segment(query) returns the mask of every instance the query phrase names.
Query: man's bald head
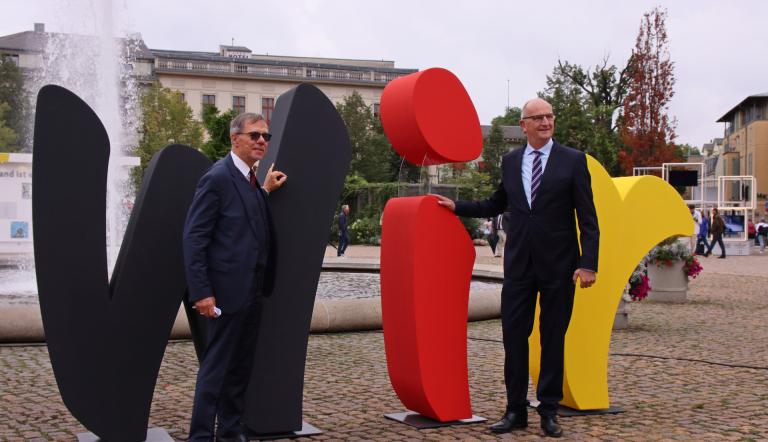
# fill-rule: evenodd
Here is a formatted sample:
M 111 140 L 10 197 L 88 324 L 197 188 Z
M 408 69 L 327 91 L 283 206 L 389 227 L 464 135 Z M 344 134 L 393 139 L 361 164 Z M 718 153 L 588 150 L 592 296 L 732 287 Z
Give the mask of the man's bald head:
M 548 109 L 548 111 L 542 113 L 552 113 L 552 106 L 545 100 L 537 97 L 526 101 L 522 108 L 521 114 L 522 118 L 533 115 L 537 115 L 540 113 L 531 110 L 537 109 L 536 110 L 544 108 Z

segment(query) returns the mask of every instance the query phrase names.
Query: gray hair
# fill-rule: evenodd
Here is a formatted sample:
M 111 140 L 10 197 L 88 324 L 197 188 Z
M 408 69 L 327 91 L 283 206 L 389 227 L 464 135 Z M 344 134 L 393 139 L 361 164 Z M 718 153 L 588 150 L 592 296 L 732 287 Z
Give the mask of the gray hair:
M 259 114 L 247 112 L 246 113 L 242 113 L 237 116 L 231 121 L 230 128 L 230 135 L 234 135 L 243 131 L 245 124 L 250 123 L 254 123 L 260 121 L 265 120 L 263 116 Z

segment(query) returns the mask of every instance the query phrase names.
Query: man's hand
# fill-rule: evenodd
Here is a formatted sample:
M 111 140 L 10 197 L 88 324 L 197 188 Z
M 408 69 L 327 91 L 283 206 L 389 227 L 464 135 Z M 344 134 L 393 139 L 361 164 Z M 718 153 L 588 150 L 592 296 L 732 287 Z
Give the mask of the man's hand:
M 214 311 L 215 305 L 216 307 L 215 297 L 211 296 L 197 301 L 194 305 L 195 309 L 203 316 L 209 318 L 215 318 L 216 316 Z
M 274 166 L 274 162 L 270 167 L 268 172 L 265 178 L 265 181 L 263 186 L 265 190 L 270 193 L 275 190 L 279 189 L 283 184 L 287 178 L 287 175 L 282 172 L 273 170 Z
M 595 283 L 596 279 L 596 273 L 590 270 L 579 268 L 573 273 L 573 278 L 574 285 L 579 278 L 581 288 L 589 288 Z
M 453 212 L 455 211 L 455 202 L 452 200 L 448 198 L 441 195 L 433 194 L 428 194 L 431 196 L 435 196 L 438 200 L 438 204 L 448 209 Z

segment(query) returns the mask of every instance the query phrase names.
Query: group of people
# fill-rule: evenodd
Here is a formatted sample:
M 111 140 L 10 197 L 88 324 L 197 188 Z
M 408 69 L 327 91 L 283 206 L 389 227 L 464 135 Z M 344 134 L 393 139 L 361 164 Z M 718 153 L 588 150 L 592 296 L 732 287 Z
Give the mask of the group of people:
M 694 247 L 694 254 L 702 255 L 706 257 L 710 256 L 716 243 L 720 248 L 722 254 L 717 258 L 726 259 L 726 251 L 722 236 L 725 232 L 725 222 L 719 214 L 718 208 L 713 208 L 711 218 L 706 210 L 700 211 L 693 206 L 689 206 L 694 222 L 694 234 L 696 241 Z M 712 238 L 711 242 L 707 242 L 710 234 Z
M 536 97 L 523 105 L 520 126 L 529 139 L 526 147 L 506 154 L 502 160 L 502 179 L 493 195 L 483 201 L 454 201 L 437 194 L 438 204 L 458 215 L 489 219 L 500 241 L 495 251 L 498 257 L 504 252 L 504 281 L 501 300 L 506 406 L 499 421 L 489 427 L 493 433 L 504 433 L 528 426 L 528 338 L 532 330 L 537 297 L 540 293 L 541 369 L 536 393 L 542 429 L 547 436 L 560 437 L 563 433 L 557 418 L 558 403 L 563 397 L 564 343 L 574 303 L 576 283 L 587 289 L 595 283 L 598 266 L 599 229 L 585 153 L 553 141 L 555 117 L 550 103 Z M 189 440 L 248 440 L 241 421 L 245 393 L 254 358 L 256 330 L 263 300 L 271 292 L 269 265 L 274 253 L 272 225 L 267 199 L 288 179 L 285 174 L 270 168 L 262 184 L 256 178 L 256 168 L 266 152 L 271 135 L 262 116 L 245 112 L 234 119 L 230 125 L 231 153 L 212 166 L 199 182 L 185 224 L 183 246 L 190 301 L 207 322 L 207 346 L 197 375 Z M 339 215 L 340 244 L 338 254 L 343 256 L 348 240 L 347 224 L 348 206 Z
M 486 218 L 485 222 L 483 222 L 483 234 L 495 257 L 503 257 L 503 252 L 506 241 L 506 234 L 503 228 L 503 215 L 501 214 L 492 218 Z
M 717 208 L 713 208 L 711 217 L 706 210 L 698 210 L 693 206 L 689 206 L 694 223 L 694 233 L 695 243 L 692 243 L 694 254 L 702 255 L 706 257 L 710 256 L 714 247 L 716 244 L 720 247 L 721 253 L 718 258 L 726 259 L 726 250 L 724 244 L 723 238 L 726 228 L 725 223 Z M 760 245 L 760 254 L 764 253 L 766 244 L 768 244 L 768 224 L 763 217 L 759 223 L 754 225 L 756 243 Z M 711 235 L 711 242 L 707 240 Z

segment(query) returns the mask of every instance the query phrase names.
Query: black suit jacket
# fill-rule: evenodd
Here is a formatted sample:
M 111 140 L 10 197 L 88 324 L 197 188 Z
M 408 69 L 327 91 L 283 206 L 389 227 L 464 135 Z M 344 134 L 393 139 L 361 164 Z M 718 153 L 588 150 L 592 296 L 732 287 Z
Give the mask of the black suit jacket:
M 266 270 L 265 295 L 269 294 L 271 287 L 270 278 L 273 273 L 269 268 L 273 262 L 270 255 L 274 250 L 271 232 L 271 221 L 265 195 L 261 187 L 254 188 L 236 167 L 231 157 L 228 153 L 224 158 L 215 163 L 200 180 L 185 223 L 183 246 L 190 303 L 211 296 L 215 296 L 217 305 L 222 311 L 230 313 L 238 310 L 249 296 L 253 296 L 256 280 L 256 270 Z
M 593 200 L 591 181 L 585 154 L 575 149 L 554 142 L 533 207 L 529 207 L 523 188 L 522 173 L 523 148 L 508 153 L 502 159 L 502 180 L 497 189 L 488 199 L 481 201 L 457 201 L 455 213 L 460 216 L 489 217 L 504 213 L 504 229 L 507 234 L 504 258 L 505 278 L 518 279 L 523 278 L 528 261 L 532 262 L 537 277 L 545 280 L 570 279 L 577 267 L 598 271 L 599 227 Z M 576 228 L 578 215 L 579 238 Z

